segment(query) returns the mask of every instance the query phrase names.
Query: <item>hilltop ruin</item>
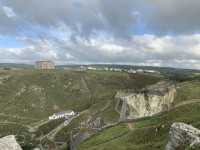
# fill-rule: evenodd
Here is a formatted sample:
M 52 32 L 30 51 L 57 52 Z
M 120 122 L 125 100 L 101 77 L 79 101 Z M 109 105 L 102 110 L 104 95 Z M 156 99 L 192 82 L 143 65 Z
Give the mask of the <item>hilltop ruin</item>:
M 37 61 L 36 64 L 36 69 L 44 70 L 55 69 L 55 65 L 53 61 L 45 60 L 41 61 Z

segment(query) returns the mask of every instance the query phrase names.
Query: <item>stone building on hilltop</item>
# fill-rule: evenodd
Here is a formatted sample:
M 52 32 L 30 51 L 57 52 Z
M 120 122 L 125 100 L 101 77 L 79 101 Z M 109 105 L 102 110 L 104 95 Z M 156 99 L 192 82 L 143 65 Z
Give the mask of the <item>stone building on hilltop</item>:
M 36 68 L 39 69 L 46 70 L 51 69 L 55 69 L 55 65 L 54 62 L 46 60 L 44 61 L 37 61 L 36 64 Z

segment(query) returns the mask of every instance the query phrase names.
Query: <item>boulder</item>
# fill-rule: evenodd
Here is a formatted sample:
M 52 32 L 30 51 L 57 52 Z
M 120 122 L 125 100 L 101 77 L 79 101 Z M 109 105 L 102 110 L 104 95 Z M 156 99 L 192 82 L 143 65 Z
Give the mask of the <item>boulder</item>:
M 18 143 L 17 142 L 14 135 L 10 135 L 2 138 L 0 138 L 0 150 L 22 150 L 22 149 Z
M 179 150 L 190 149 L 194 149 L 200 146 L 200 130 L 193 127 L 193 126 L 182 123 L 174 123 L 171 127 L 169 135 L 169 140 L 167 145 L 166 146 L 165 150 Z

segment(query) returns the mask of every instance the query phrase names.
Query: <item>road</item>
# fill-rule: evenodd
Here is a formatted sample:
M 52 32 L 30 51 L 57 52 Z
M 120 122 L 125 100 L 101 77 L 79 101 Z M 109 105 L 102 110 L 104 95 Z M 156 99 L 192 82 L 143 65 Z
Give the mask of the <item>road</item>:
M 17 119 L 22 119 L 27 120 L 38 121 L 38 119 L 28 118 L 30 117 L 24 117 L 13 115 L 2 113 L 0 113 L 0 116 L 3 116 Z

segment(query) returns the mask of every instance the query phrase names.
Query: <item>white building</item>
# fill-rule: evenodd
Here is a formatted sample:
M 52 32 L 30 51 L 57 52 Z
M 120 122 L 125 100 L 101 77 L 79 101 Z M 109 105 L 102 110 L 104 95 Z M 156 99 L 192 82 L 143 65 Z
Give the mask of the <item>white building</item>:
M 80 71 L 86 71 L 87 69 L 88 68 L 84 66 L 80 66 Z
M 63 112 L 55 113 L 51 116 L 49 116 L 49 120 L 54 120 L 58 119 L 71 117 L 75 115 L 75 112 L 71 110 Z
M 93 67 L 89 67 L 86 69 L 91 70 L 97 70 L 97 69 Z
M 161 73 L 159 71 L 151 70 L 145 70 L 146 73 L 159 74 Z
M 116 68 L 114 68 L 113 71 L 120 72 L 122 71 L 122 69 Z
M 144 73 L 144 70 L 142 69 L 137 69 L 136 72 L 139 73 Z
M 133 73 L 133 74 L 137 73 L 137 71 L 132 69 L 128 70 L 128 73 Z
M 104 68 L 105 71 L 109 71 L 109 68 L 107 67 Z
M 145 72 L 150 73 L 155 73 L 157 71 L 151 70 L 145 70 Z

